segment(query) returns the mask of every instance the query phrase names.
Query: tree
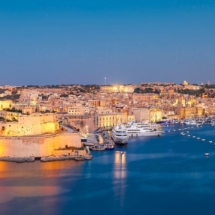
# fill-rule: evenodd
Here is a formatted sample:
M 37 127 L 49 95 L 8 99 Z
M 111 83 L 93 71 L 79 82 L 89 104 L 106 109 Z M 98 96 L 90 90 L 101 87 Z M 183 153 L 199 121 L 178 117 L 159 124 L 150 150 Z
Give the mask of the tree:
M 205 92 L 204 88 L 200 88 L 202 89 L 196 90 L 184 89 L 178 90 L 178 93 L 182 94 L 186 94 L 195 96 L 199 97 L 197 96 L 203 96 L 201 95 Z
M 134 91 L 134 93 L 141 93 L 141 89 L 140 88 L 136 88 Z
M 160 93 L 159 90 L 155 89 L 157 90 L 155 90 L 152 88 L 149 87 L 144 89 L 136 88 L 134 91 L 134 93 L 142 93 L 140 94 L 154 93 L 159 94 Z
M 64 97 L 64 98 L 69 96 L 67 95 L 69 94 L 61 94 L 60 97 Z
M 154 92 L 152 88 L 145 88 L 142 93 L 153 93 Z

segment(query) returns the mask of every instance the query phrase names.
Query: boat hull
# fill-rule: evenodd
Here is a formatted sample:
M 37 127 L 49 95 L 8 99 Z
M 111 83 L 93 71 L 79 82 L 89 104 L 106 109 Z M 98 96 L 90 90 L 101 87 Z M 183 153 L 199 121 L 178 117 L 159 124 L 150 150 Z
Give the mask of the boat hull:
M 136 137 L 151 136 L 159 136 L 163 135 L 164 132 L 152 131 L 154 132 L 146 132 L 132 133 L 127 134 L 131 137 Z
M 114 150 L 116 148 L 112 147 L 114 148 L 106 148 L 106 150 Z
M 90 147 L 90 150 L 95 151 L 103 151 L 107 148 L 106 147 L 102 146 L 97 147 L 99 146 L 92 146 L 94 147 Z
M 112 136 L 113 141 L 117 144 L 123 145 L 128 143 L 128 141 L 129 137 L 127 136 L 122 138 L 116 137 L 113 135 Z

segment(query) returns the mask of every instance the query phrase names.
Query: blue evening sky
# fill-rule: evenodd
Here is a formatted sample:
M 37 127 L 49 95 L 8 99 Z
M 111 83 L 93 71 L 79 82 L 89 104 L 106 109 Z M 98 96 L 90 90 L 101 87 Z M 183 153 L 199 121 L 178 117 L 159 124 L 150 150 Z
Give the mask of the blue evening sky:
M 108 84 L 121 83 L 134 83 L 160 81 L 171 81 L 179 83 L 186 79 L 192 83 L 210 82 L 215 84 L 215 0 L 94 0 L 0 0 L 0 85 L 6 84 L 17 85 L 37 84 L 41 85 L 48 84 L 66 84 L 70 83 L 91 84 L 104 84 L 104 78 L 106 75 Z

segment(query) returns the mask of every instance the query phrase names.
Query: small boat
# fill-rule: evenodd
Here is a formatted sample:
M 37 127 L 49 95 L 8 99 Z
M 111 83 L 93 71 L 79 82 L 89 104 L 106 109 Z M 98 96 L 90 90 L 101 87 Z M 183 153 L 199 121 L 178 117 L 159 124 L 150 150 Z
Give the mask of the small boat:
M 193 136 L 194 139 L 196 136 Z
M 190 137 L 190 135 L 186 135 L 189 137 Z
M 198 140 L 201 138 L 197 137 Z
M 209 141 L 209 143 L 212 143 L 212 141 Z
M 209 156 L 209 153 L 206 153 L 203 155 L 208 156 Z
M 92 150 L 95 151 L 103 151 L 107 148 L 104 146 L 93 146 L 89 148 Z
M 105 144 L 106 150 L 114 150 L 115 146 L 112 144 Z
M 205 139 L 202 139 L 202 141 L 205 141 Z

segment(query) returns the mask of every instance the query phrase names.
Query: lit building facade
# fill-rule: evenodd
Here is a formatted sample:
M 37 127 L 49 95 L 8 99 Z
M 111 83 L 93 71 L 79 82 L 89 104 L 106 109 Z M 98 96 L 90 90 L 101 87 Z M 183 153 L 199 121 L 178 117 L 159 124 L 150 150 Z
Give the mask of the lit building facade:
M 0 102 L 0 110 L 2 110 L 6 109 L 11 108 L 11 107 L 13 103 L 11 100 L 3 100 L 1 101 Z
M 134 92 L 134 88 L 133 86 L 117 85 L 112 85 L 114 86 L 110 85 L 112 86 L 102 86 L 100 87 L 100 91 L 105 92 L 111 92 L 109 93 L 117 92 L 132 93 Z
M 152 108 L 154 109 L 150 109 L 150 122 L 157 122 L 162 120 L 163 116 L 163 111 L 158 108 Z
M 130 121 L 135 121 L 135 116 L 133 115 L 129 115 L 125 113 L 110 113 L 108 114 L 97 114 L 95 117 L 95 123 L 96 127 L 111 127 L 115 126 L 119 123 L 128 123 Z

